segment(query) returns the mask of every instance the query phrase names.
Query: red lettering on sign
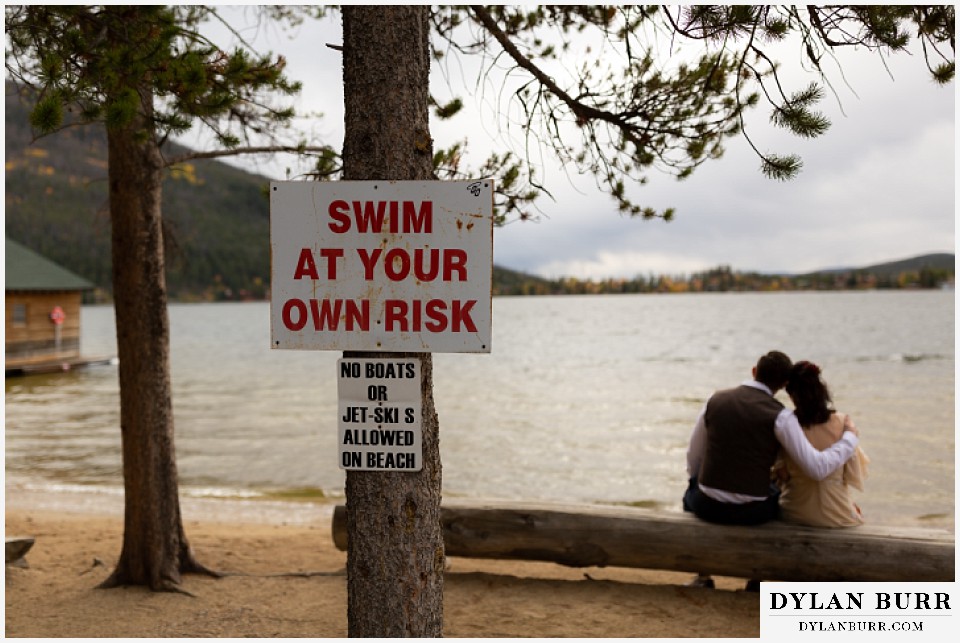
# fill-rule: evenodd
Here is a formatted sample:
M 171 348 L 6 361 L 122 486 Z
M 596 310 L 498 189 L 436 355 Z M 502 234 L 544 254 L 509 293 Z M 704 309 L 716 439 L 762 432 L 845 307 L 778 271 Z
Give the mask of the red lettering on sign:
M 339 331 L 341 321 L 345 331 L 370 331 L 370 301 L 365 299 L 358 301 L 350 299 L 323 300 L 309 299 L 309 317 L 307 303 L 299 299 L 290 299 L 284 303 L 282 311 L 282 320 L 286 328 L 292 331 L 300 331 L 305 327 L 308 319 L 312 319 L 314 331 Z
M 406 200 L 403 204 L 403 231 L 406 233 L 419 233 L 432 234 L 432 202 L 428 201 L 422 203 L 418 212 L 414 203 Z M 390 220 L 394 221 L 393 216 Z M 392 230 L 394 233 L 398 230 Z
M 385 320 L 385 330 L 393 333 L 395 325 L 399 325 L 398 332 L 409 332 L 409 329 L 406 317 L 407 309 L 407 302 L 400 300 L 386 300 L 384 304 Z
M 284 303 L 282 311 L 282 318 L 284 325 L 288 330 L 295 331 L 299 331 L 305 326 L 307 319 L 307 309 L 305 304 L 302 300 L 296 299 L 291 299 Z M 297 319 L 295 322 L 292 315 L 294 308 L 297 312 Z
M 412 270 L 415 277 L 420 281 L 434 281 L 439 275 L 442 267 L 444 281 L 451 281 L 455 278 L 462 282 L 467 280 L 467 252 L 461 249 L 435 249 L 418 248 L 413 251 L 412 258 L 409 251 L 403 248 L 392 248 L 384 254 L 382 248 L 367 249 L 358 247 L 358 253 L 364 269 L 364 280 L 373 281 L 375 277 L 374 272 L 381 255 L 384 256 L 383 272 L 386 277 L 392 281 L 398 282 L 408 278 Z
M 393 281 L 402 281 L 409 274 L 410 268 L 410 259 L 409 255 L 405 250 L 398 248 L 390 249 L 386 254 L 384 266 L 386 276 Z
M 354 201 L 353 205 L 357 226 L 357 231 L 364 234 L 368 231 L 375 233 L 380 233 L 382 229 L 385 214 L 386 202 L 362 202 Z
M 440 263 L 439 258 L 439 249 L 433 249 L 428 250 L 418 248 L 414 252 L 414 273 L 417 279 L 421 281 L 433 281 L 438 275 Z M 429 252 L 430 261 L 430 265 L 429 269 L 424 267 L 425 260 L 424 259 L 426 252 Z
M 318 280 L 319 276 L 315 261 L 309 248 L 302 248 L 294 276 L 295 281 L 307 276 L 313 280 Z M 337 268 L 336 259 L 344 257 L 344 250 L 341 248 L 324 248 L 319 251 L 319 255 L 327 261 L 327 280 L 336 280 L 337 276 Z
M 379 257 L 382 252 L 382 248 L 376 248 L 370 251 L 364 248 L 359 248 L 358 252 L 364 267 L 364 280 L 371 281 L 374 279 L 373 272 L 374 267 Z
M 352 201 L 353 219 L 358 233 L 370 233 L 379 234 L 386 231 L 396 234 L 401 232 L 405 234 L 417 233 L 432 234 L 432 202 L 394 201 Z M 338 234 L 345 233 L 351 229 L 350 204 L 343 200 L 335 200 L 328 207 L 328 214 L 332 221 L 328 225 L 330 230 Z
M 458 281 L 463 282 L 467 281 L 467 273 L 466 269 L 467 255 L 466 251 L 459 249 L 445 249 L 443 260 L 443 281 L 451 281 L 454 272 L 458 273 Z
M 337 276 L 337 265 L 336 260 L 344 256 L 344 250 L 341 248 L 324 248 L 320 250 L 320 256 L 327 260 L 327 278 L 330 280 L 336 280 Z
M 319 278 L 312 254 L 309 248 L 302 248 L 293 279 L 298 280 L 306 276 L 314 280 Z
M 328 214 L 336 223 L 327 224 L 331 231 L 338 234 L 343 233 L 349 230 L 351 225 L 349 214 L 349 204 L 342 200 L 332 201 L 328 208 Z
M 442 300 L 432 300 L 427 302 L 426 313 L 430 320 L 425 324 L 425 328 L 431 332 L 441 332 L 446 329 L 447 321 L 444 312 L 446 305 Z
M 465 306 L 461 305 L 462 301 L 454 300 L 452 314 L 452 327 L 453 332 L 460 332 L 461 323 L 467 332 L 477 332 L 477 329 L 470 315 L 470 311 L 477 302 L 476 300 L 467 301 Z
M 452 332 L 477 332 L 477 328 L 471 316 L 471 311 L 478 300 L 461 301 L 451 300 L 448 313 L 448 303 L 443 300 L 435 299 L 424 302 L 420 300 L 407 301 L 403 300 L 385 300 L 384 305 L 384 328 L 386 332 L 421 332 L 425 331 L 439 333 L 448 329 Z
M 345 328 L 347 331 L 358 330 L 365 332 L 369 332 L 370 328 L 370 300 L 360 300 L 359 307 L 356 300 L 347 300 L 346 305 L 346 319 Z
M 447 321 L 444 311 L 446 307 L 446 303 L 442 300 L 431 300 L 426 303 L 425 310 L 422 310 L 421 301 L 417 300 L 412 302 L 412 327 L 415 333 L 424 329 L 431 332 L 441 332 L 447 328 Z M 423 315 L 424 311 L 429 319 L 426 323 L 423 322 Z
M 314 330 L 318 331 L 327 328 L 335 330 L 338 323 L 341 304 L 341 300 L 336 300 L 335 305 L 335 311 L 330 301 L 325 299 L 321 302 L 315 299 L 310 299 L 310 305 L 314 326 Z

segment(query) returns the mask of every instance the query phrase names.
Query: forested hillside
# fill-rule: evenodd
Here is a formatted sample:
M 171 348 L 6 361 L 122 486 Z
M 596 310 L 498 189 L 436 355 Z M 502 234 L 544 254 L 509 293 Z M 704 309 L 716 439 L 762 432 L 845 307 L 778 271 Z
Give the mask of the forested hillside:
M 107 296 L 111 282 L 109 223 L 107 210 L 106 139 L 102 126 L 74 126 L 33 142 L 28 119 L 28 109 L 7 84 L 5 100 L 5 215 L 6 235 L 95 283 Z M 164 182 L 163 209 L 166 228 L 168 287 L 172 299 L 263 298 L 269 285 L 269 208 L 266 178 L 253 175 L 216 161 L 197 161 L 173 167 Z M 178 154 L 178 148 L 171 146 L 167 153 Z

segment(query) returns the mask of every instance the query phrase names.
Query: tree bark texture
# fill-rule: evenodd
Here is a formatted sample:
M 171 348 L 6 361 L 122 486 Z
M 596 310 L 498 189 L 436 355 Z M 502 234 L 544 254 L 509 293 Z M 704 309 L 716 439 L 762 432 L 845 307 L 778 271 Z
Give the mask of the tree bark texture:
M 363 353 L 364 357 L 416 357 L 421 360 L 423 469 L 418 472 L 346 472 L 346 501 L 349 508 L 348 530 L 350 537 L 347 560 L 348 584 L 348 635 L 352 637 L 442 637 L 444 547 L 440 521 L 441 475 L 438 422 L 433 399 L 432 364 L 431 354 Z M 343 50 L 345 125 L 343 172 L 344 180 L 427 180 L 433 178 L 431 138 L 429 132 L 429 6 L 343 6 Z
M 121 434 L 125 501 L 123 545 L 116 569 L 102 586 L 145 585 L 154 590 L 175 590 L 183 571 L 203 571 L 195 561 L 183 530 L 178 495 L 169 358 L 169 329 L 161 221 L 162 159 L 150 125 L 153 97 L 148 89 L 140 88 L 142 111 L 129 125 L 107 127 L 109 196 L 111 223 L 113 279 L 119 369 Z

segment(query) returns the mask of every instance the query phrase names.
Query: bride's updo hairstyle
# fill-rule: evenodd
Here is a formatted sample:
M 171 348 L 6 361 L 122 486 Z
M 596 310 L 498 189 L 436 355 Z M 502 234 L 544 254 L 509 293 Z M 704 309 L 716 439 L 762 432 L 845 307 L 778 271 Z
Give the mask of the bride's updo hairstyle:
M 821 369 L 814 363 L 807 361 L 799 361 L 793 365 L 786 387 L 787 392 L 796 407 L 795 412 L 799 423 L 805 427 L 826 422 L 834 411 L 832 407 L 832 401 L 828 388 L 821 378 Z

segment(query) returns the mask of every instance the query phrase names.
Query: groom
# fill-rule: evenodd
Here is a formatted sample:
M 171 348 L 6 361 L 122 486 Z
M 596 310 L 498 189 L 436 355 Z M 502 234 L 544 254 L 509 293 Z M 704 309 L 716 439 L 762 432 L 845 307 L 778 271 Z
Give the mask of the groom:
M 858 431 L 852 423 L 845 424 L 843 437 L 828 449 L 820 452 L 809 444 L 794 413 L 774 398 L 774 394 L 786 385 L 792 365 L 791 361 L 783 352 L 771 351 L 760 358 L 752 371 L 753 377 L 735 388 L 718 391 L 710 397 L 697 419 L 687 453 L 689 485 L 683 498 L 683 509 L 706 521 L 724 524 L 755 525 L 779 518 L 779 490 L 771 481 L 771 469 L 781 447 L 812 479 L 821 480 L 843 464 L 853 453 L 858 443 Z M 702 576 L 693 583 L 712 587 L 712 581 Z

